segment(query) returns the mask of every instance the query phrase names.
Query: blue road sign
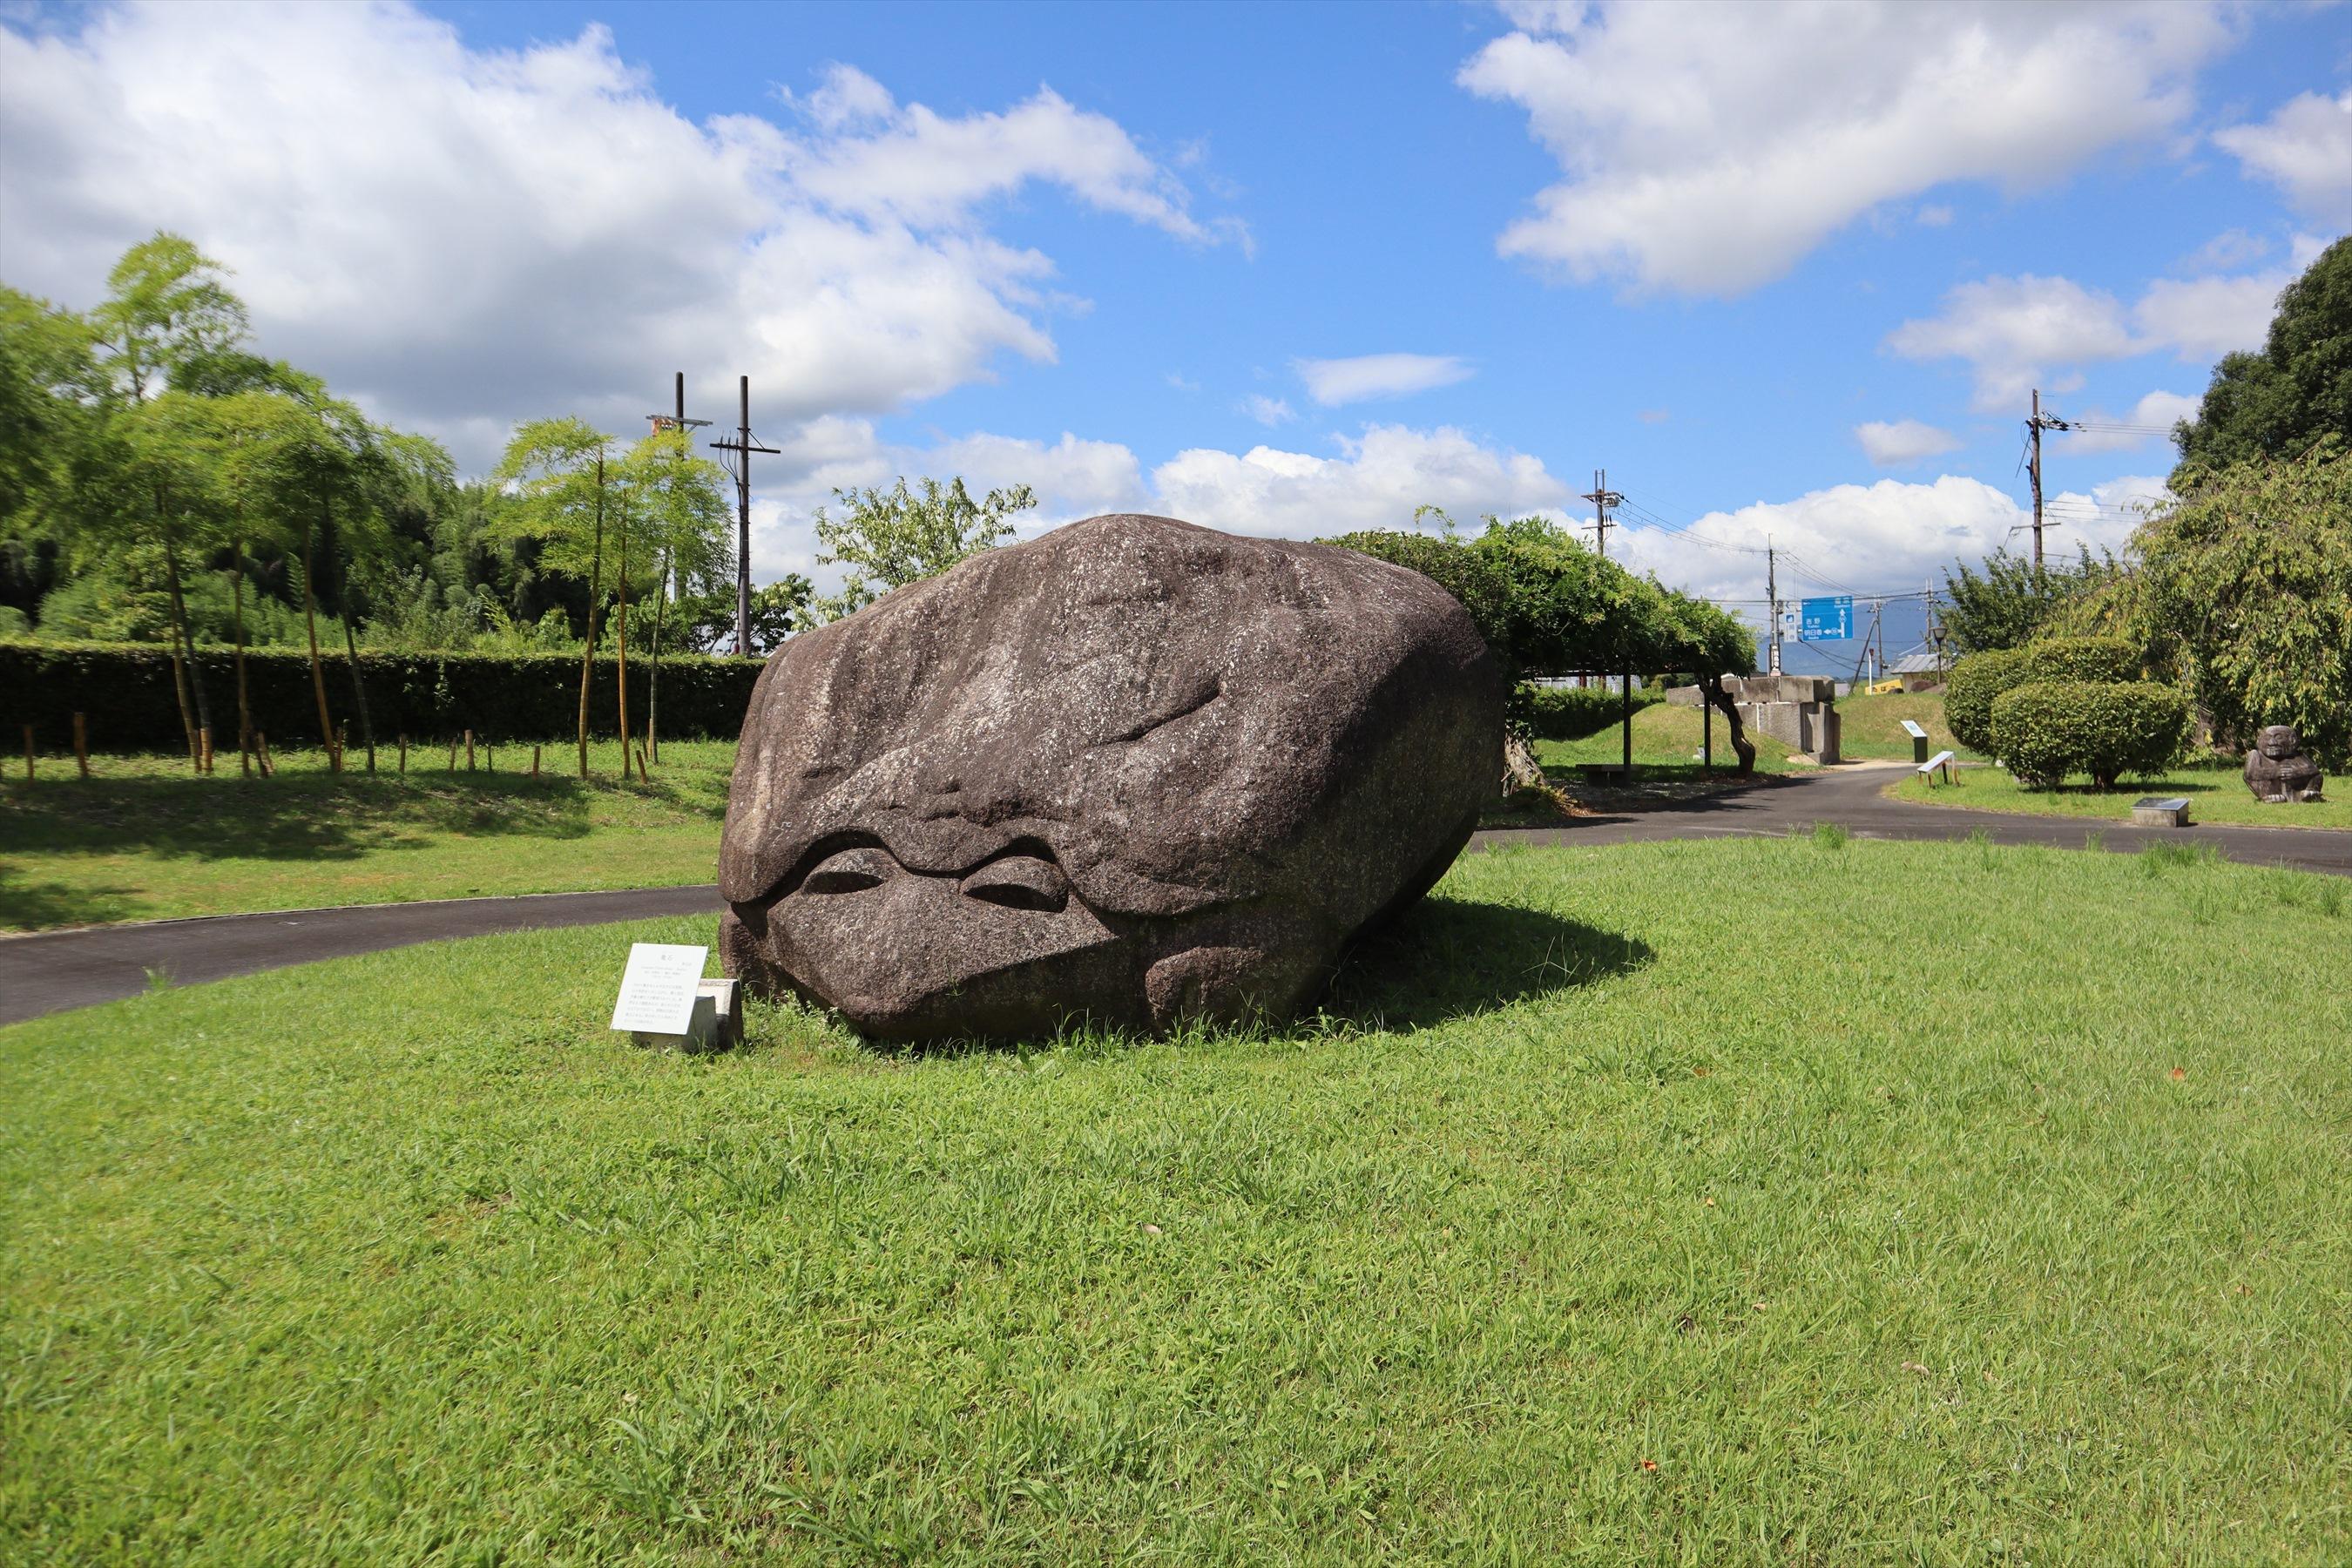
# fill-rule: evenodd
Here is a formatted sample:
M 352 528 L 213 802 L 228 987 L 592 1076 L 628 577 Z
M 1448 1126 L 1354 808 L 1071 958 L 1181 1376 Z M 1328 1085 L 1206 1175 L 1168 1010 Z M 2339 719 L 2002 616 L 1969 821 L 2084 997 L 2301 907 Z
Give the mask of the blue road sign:
M 1853 637 L 1853 599 L 1850 595 L 1832 597 L 1806 598 L 1800 602 L 1800 641 L 1851 640 Z

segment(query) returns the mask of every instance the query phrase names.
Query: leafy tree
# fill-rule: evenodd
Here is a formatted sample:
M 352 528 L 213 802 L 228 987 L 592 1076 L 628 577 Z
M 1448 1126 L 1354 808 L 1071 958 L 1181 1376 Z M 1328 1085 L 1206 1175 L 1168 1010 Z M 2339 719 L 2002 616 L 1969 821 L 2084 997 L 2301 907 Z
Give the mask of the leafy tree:
M 116 395 L 138 404 L 148 400 L 182 370 L 234 352 L 247 335 L 247 308 L 226 286 L 225 269 L 182 236 L 161 231 L 128 250 L 109 273 L 109 297 L 90 313 L 90 324 Z
M 2129 548 L 2138 565 L 2135 612 L 2144 639 L 2171 651 L 2179 677 L 2221 738 L 2242 746 L 2265 724 L 2293 724 L 2325 767 L 2339 772 L 2352 766 L 2352 448 L 2327 436 L 2306 456 L 2250 459 L 2218 471 L 2191 468 L 2178 478 L 2180 499 L 2140 526 Z
M 982 501 L 972 501 L 961 477 L 943 485 L 929 477 L 919 479 L 920 496 L 912 493 L 902 477 L 891 489 L 835 490 L 844 514 L 836 519 L 824 507 L 814 515 L 821 563 L 845 566 L 843 591 L 817 601 L 814 608 L 821 619 L 837 619 L 866 605 L 881 594 L 937 574 L 1013 535 L 1012 517 L 1038 504 L 1028 485 L 991 490 Z
M 2333 242 L 2281 295 L 2262 351 L 2227 354 L 2216 367 L 2196 418 L 2179 425 L 2174 435 L 2182 457 L 2171 487 L 2178 494 L 2191 468 L 2214 469 L 2263 458 L 2282 458 L 2298 456 L 2328 434 L 2352 445 L 2352 236 Z
M 750 608 L 751 647 L 755 651 L 772 650 L 793 634 L 816 623 L 813 609 L 816 598 L 812 582 L 800 574 L 786 574 L 781 580 L 751 591 Z M 679 597 L 675 611 L 681 638 L 690 647 L 702 652 L 717 652 L 730 646 L 735 627 L 736 599 L 731 581 Z
M 695 454 L 688 430 L 656 430 L 634 447 L 622 466 L 626 513 L 644 540 L 646 571 L 654 595 L 655 615 L 646 732 L 649 754 L 657 761 L 658 661 L 665 608 L 674 590 L 685 583 L 709 584 L 731 576 L 733 563 L 729 542 L 730 514 L 719 487 L 724 475 L 715 465 Z M 625 679 L 622 679 L 623 736 L 627 736 Z M 622 613 L 623 668 L 625 672 L 625 596 Z
M 0 537 L 26 538 L 41 531 L 40 510 L 53 502 L 69 482 L 71 460 L 94 420 L 93 405 L 102 384 L 92 352 L 90 329 L 80 318 L 5 286 L 0 286 Z
M 541 560 L 551 568 L 587 579 L 590 588 L 581 671 L 578 715 L 578 763 L 581 777 L 588 776 L 588 711 L 598 615 L 604 592 L 604 569 L 606 531 L 616 507 L 619 475 L 607 461 L 614 438 L 573 416 L 529 422 L 516 429 L 494 477 L 499 485 L 511 487 L 517 501 L 509 521 L 518 533 L 539 542 Z
M 1956 561 L 1957 574 L 1946 572 L 1946 589 L 1950 604 L 1943 621 L 1958 653 L 1963 655 L 2020 647 L 2049 629 L 2077 601 L 2095 595 L 2122 574 L 2122 568 L 2110 552 L 2095 559 L 2086 546 L 2078 546 L 2078 559 L 2071 564 L 2059 556 L 2038 567 L 2030 558 L 2000 547 L 1983 561 L 1981 573 Z

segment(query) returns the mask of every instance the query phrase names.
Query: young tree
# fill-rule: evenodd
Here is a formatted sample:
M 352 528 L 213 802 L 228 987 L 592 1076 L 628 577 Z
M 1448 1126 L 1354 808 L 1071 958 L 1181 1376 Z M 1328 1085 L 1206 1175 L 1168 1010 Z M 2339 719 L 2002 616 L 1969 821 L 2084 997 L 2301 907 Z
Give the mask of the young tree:
M 2118 576 L 2122 569 L 2110 553 L 2095 560 L 2086 546 L 2078 546 L 2078 560 L 2071 564 L 2059 556 L 2040 566 L 2001 546 L 1981 563 L 1981 573 L 1956 562 L 1957 574 L 1946 573 L 1947 593 L 1951 602 L 1943 622 L 1958 654 L 2021 647 L 2042 633 L 2076 601 L 2095 594 Z
M 247 316 L 242 301 L 225 285 L 226 270 L 180 235 L 162 231 L 128 250 L 109 274 L 109 297 L 90 313 L 90 323 L 116 395 L 134 404 L 144 403 L 189 363 L 234 350 L 247 335 Z
M 814 515 L 821 563 L 845 566 L 843 591 L 817 601 L 814 609 L 821 619 L 836 619 L 864 607 L 881 594 L 937 574 L 1013 535 L 1012 517 L 1038 504 L 1028 485 L 990 491 L 981 502 L 972 501 L 961 477 L 943 484 L 929 477 L 919 480 L 921 495 L 911 493 L 903 477 L 889 489 L 835 490 L 835 499 L 845 512 L 837 519 L 823 507 Z
M 654 432 L 633 447 L 624 466 L 624 483 L 630 493 L 629 510 L 640 523 L 648 556 L 655 612 L 646 733 L 650 760 L 658 761 L 657 710 L 659 658 L 666 607 L 674 594 L 684 595 L 689 584 L 707 584 L 731 577 L 733 565 L 728 527 L 730 518 L 719 486 L 724 476 L 718 467 L 695 454 L 688 431 L 670 429 Z
M 607 521 L 612 511 L 617 476 L 608 471 L 608 453 L 614 439 L 574 416 L 533 421 L 517 428 L 493 477 L 502 486 L 512 487 L 517 500 L 509 523 L 519 535 L 540 542 L 540 560 L 550 569 L 586 578 L 590 588 L 578 710 L 578 760 L 581 777 L 588 777 L 588 714 L 598 615 L 604 590 L 603 574 Z

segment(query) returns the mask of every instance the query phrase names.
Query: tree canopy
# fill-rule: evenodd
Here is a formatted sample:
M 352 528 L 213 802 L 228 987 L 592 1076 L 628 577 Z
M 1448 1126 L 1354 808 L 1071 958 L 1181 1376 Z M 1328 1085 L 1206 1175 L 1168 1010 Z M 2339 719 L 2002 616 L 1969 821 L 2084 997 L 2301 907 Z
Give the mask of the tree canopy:
M 2217 469 L 2234 462 L 2297 456 L 2328 434 L 2352 445 L 2352 236 L 2333 242 L 2281 295 L 2262 351 L 2230 353 L 2218 363 L 2196 418 L 2180 423 L 2174 435 L 2181 455 L 2171 489 L 2181 493 L 2185 478 L 2192 469 Z
M 923 477 L 916 495 L 902 476 L 891 489 L 835 490 L 841 515 L 821 506 L 814 515 L 821 563 L 845 567 L 842 591 L 817 601 L 814 609 L 820 619 L 839 618 L 868 605 L 880 594 L 939 574 L 1013 535 L 1011 517 L 1037 504 L 1026 484 L 993 490 L 975 502 L 960 477 L 945 483 Z
M 2110 553 L 2095 559 L 2086 546 L 2078 546 L 2078 559 L 2072 563 L 2058 556 L 2039 567 L 2028 557 L 2000 547 L 1981 563 L 1980 571 L 1958 563 L 1945 576 L 1948 605 L 1943 621 L 1956 651 L 1960 655 L 2021 647 L 2043 631 L 2069 605 L 2116 580 L 2123 569 Z

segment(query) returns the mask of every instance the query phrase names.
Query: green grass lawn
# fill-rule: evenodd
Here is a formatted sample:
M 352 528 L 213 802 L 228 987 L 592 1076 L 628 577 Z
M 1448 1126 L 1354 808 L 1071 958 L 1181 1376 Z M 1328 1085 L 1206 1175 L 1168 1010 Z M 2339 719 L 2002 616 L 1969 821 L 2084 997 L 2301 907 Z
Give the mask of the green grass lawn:
M 1699 774 L 1703 735 L 1700 710 L 1660 702 L 1637 710 L 1633 725 L 1635 766 L 1664 775 Z M 1540 764 L 1565 783 L 1574 783 L 1577 765 L 1584 763 L 1617 764 L 1622 759 L 1622 731 L 1614 726 L 1593 735 L 1570 742 L 1537 741 L 1534 748 Z M 1784 773 L 1810 766 L 1777 740 L 1750 731 L 1749 738 L 1757 746 L 1757 772 Z M 1727 724 L 1717 713 L 1713 723 L 1715 769 L 1728 773 L 1738 762 L 1727 738 Z
M 1930 756 L 1942 750 L 1954 750 L 1961 758 L 1975 759 L 1979 754 L 1959 744 L 1945 724 L 1941 691 L 1920 693 L 1891 693 L 1880 696 L 1853 696 L 1841 699 L 1834 704 L 1841 720 L 1840 754 L 1847 758 L 1910 760 L 1914 754 L 1912 739 L 1901 727 L 1901 721 L 1910 719 L 1928 731 Z
M 277 909 L 712 881 L 734 743 L 666 742 L 652 785 L 622 782 L 617 742 L 591 746 L 591 779 L 581 781 L 571 745 L 547 745 L 540 779 L 530 778 L 530 746 L 477 749 L 477 772 L 449 771 L 446 746 L 411 749 L 405 776 L 394 773 L 394 752 L 383 748 L 374 776 L 353 768 L 338 780 L 326 771 L 324 752 L 278 753 L 276 778 L 241 778 L 233 754 L 209 778 L 192 775 L 184 757 L 93 757 L 93 779 L 79 779 L 71 757 L 45 759 L 29 784 L 20 775 L 0 790 L 0 931 Z
M 2129 821 L 2133 802 L 2149 795 L 2189 798 L 2192 824 L 2232 824 L 2288 827 L 2352 828 L 2352 791 L 2331 783 L 2330 798 L 2315 803 L 2269 805 L 2257 801 L 2246 787 L 2239 761 L 2186 764 L 2157 781 L 2127 780 L 2114 791 L 2101 792 L 2080 781 L 2052 791 L 2026 788 L 2007 772 L 1988 767 L 1959 770 L 1953 785 L 1905 777 L 1885 792 L 1894 798 L 1924 804 L 2103 820 Z
M 801 1012 L 758 1010 L 751 1047 L 708 1061 L 640 1051 L 603 1027 L 628 940 L 709 941 L 707 920 L 533 933 L 341 961 L 0 1028 L 0 1558 L 73 1563 L 1035 1561 L 1839 1563 L 2339 1563 L 2352 1559 L 2352 1428 L 2346 1421 L 2352 1268 L 2352 1002 L 2338 963 L 2352 925 L 2341 881 L 2190 859 L 1857 841 L 1819 838 L 1513 851 L 1466 858 L 1398 933 L 1360 956 L 1314 1026 L 1131 1046 L 1083 1036 L 1030 1052 L 870 1053 Z

